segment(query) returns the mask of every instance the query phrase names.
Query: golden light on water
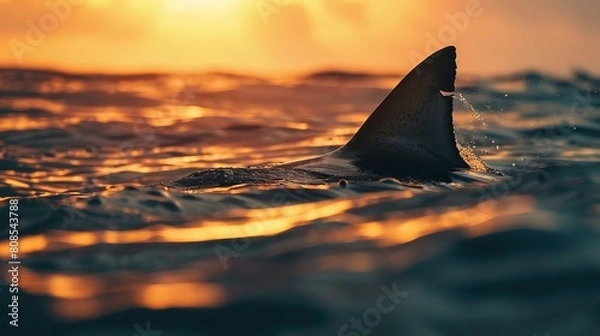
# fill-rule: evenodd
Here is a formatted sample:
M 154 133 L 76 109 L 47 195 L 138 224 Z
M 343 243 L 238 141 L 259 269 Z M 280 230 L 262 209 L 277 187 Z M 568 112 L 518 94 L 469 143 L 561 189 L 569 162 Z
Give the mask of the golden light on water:
M 393 198 L 412 197 L 408 191 L 405 195 L 396 193 L 371 194 L 358 200 L 330 201 L 315 204 L 284 206 L 271 209 L 235 210 L 231 215 L 232 220 L 226 222 L 206 221 L 187 228 L 161 227 L 127 231 L 108 231 L 79 233 L 60 231 L 21 238 L 21 255 L 26 256 L 60 250 L 102 244 L 178 243 L 261 237 L 279 234 L 308 222 L 323 218 L 348 222 L 351 226 L 309 236 L 306 242 L 310 244 L 355 242 L 362 240 L 376 241 L 382 247 L 407 243 L 434 233 L 452 229 L 462 229 L 466 234 L 483 235 L 495 230 L 496 208 L 502 207 L 506 216 L 526 214 L 531 211 L 533 204 L 528 196 L 512 196 L 497 200 L 491 200 L 463 209 L 449 208 L 446 212 L 428 214 L 410 213 L 398 217 L 393 213 L 389 214 L 390 218 L 374 222 L 352 224 L 355 219 L 348 211 Z M 225 271 L 217 258 L 206 260 L 200 259 L 192 266 L 171 270 L 136 274 L 125 270 L 111 273 L 99 274 L 67 274 L 47 272 L 40 273 L 26 268 L 22 270 L 22 288 L 34 294 L 54 296 L 53 308 L 56 315 L 66 319 L 87 319 L 131 307 L 143 307 L 151 309 L 162 309 L 180 307 L 215 307 L 223 304 L 227 301 L 226 290 L 222 286 L 205 282 L 207 276 Z M 311 267 L 327 272 L 340 271 L 365 272 L 374 268 L 380 262 L 360 253 L 347 253 L 342 261 L 334 254 L 315 258 Z M 114 283 L 114 277 L 128 275 L 131 281 Z M 239 225 L 232 223 L 239 217 Z M 8 257 L 3 249 L 2 258 Z M 394 264 L 409 262 L 398 260 Z
M 167 283 L 165 284 L 157 284 L 147 286 L 140 295 L 139 304 L 144 307 L 152 309 L 161 309 L 177 307 L 207 307 L 216 306 L 224 301 L 224 294 L 221 286 L 197 283 Z M 178 295 L 173 293 L 185 293 L 185 295 Z
M 43 251 L 47 252 L 77 247 L 82 247 L 100 244 L 126 244 L 152 242 L 178 243 L 211 241 L 276 235 L 314 220 L 344 213 L 348 210 L 360 205 L 365 205 L 377 200 L 376 196 L 371 197 L 363 197 L 359 200 L 331 201 L 325 201 L 316 203 L 292 205 L 272 208 L 243 210 L 235 210 L 230 214 L 233 218 L 225 221 L 213 220 L 207 220 L 191 223 L 183 227 L 157 226 L 145 229 L 135 230 L 86 232 L 76 232 L 58 231 L 45 234 L 28 236 L 21 239 L 20 255 L 26 256 L 32 253 Z M 0 251 L 0 257 L 7 258 L 9 251 Z M 396 197 L 408 197 L 411 193 L 397 193 Z
M 422 251 L 385 255 L 395 249 L 408 249 L 448 232 L 468 238 L 534 225 L 541 230 L 555 220 L 523 186 L 479 184 L 482 180 L 500 182 L 501 177 L 478 178 L 468 172 L 455 172 L 454 182 L 416 184 L 393 180 L 312 185 L 289 182 L 275 173 L 267 184 L 258 176 L 256 186 L 226 169 L 214 180 L 236 186 L 201 190 L 174 187 L 172 181 L 205 168 L 255 166 L 322 154 L 348 141 L 378 101 L 378 96 L 394 85 L 401 76 L 335 80 L 314 76 L 298 77 L 298 72 L 332 69 L 401 73 L 415 65 L 411 53 L 425 56 L 433 43 L 427 39 L 442 28 L 455 29 L 455 37 L 442 44 L 458 44 L 459 72 L 495 72 L 540 66 L 543 70 L 560 71 L 573 66 L 594 67 L 600 58 L 595 17 L 591 29 L 586 20 L 568 23 L 542 19 L 531 34 L 504 2 L 480 0 L 481 15 L 472 15 L 463 30 L 450 25 L 472 0 L 450 0 L 445 7 L 436 1 L 290 0 L 89 0 L 60 14 L 42 2 L 0 1 L 0 11 L 10 14 L 0 24 L 0 36 L 7 39 L 9 48 L 0 49 L 0 65 L 24 67 L 48 67 L 75 72 L 86 71 L 97 75 L 58 75 L 42 71 L 2 70 L 2 111 L 10 116 L 0 120 L 0 130 L 5 136 L 0 151 L 3 167 L 0 189 L 21 197 L 19 256 L 22 260 L 20 286 L 25 293 L 41 296 L 57 319 L 84 320 L 130 309 L 213 308 L 272 291 L 270 274 L 276 274 L 286 286 L 303 276 L 320 280 L 341 274 L 375 272 L 390 269 L 401 271 L 420 260 Z M 524 121 L 519 105 L 509 106 L 502 113 L 502 121 L 521 132 L 558 123 L 559 115 Z M 250 240 L 253 245 L 233 259 L 234 268 L 224 267 L 215 246 Z M 454 124 L 478 130 L 478 120 L 465 108 L 454 113 Z M 599 151 L 590 147 L 565 149 L 562 158 L 594 156 Z M 103 72 L 176 72 L 180 74 L 102 77 Z M 39 30 L 40 18 L 60 15 L 58 28 Z M 514 148 L 495 146 L 494 158 L 514 159 Z M 310 189 L 308 193 L 277 203 L 277 188 L 293 193 Z M 530 85 L 523 79 L 523 85 L 501 85 L 495 89 L 520 92 Z M 480 193 L 490 186 L 495 197 L 482 201 Z M 526 14 L 553 13 L 536 5 Z M 502 37 L 497 35 L 498 23 L 508 18 Z M 545 39 L 537 29 L 561 35 Z M 9 249 L 2 248 L 0 260 L 10 259 Z M 525 224 L 503 219 L 512 216 L 525 219 Z M 530 184 L 542 183 L 541 176 L 532 178 Z M 237 71 L 259 74 L 242 76 Z M 532 213 L 537 217 L 527 224 Z
M 353 219 L 348 210 L 374 203 L 381 200 L 381 195 L 374 194 L 357 200 L 339 200 L 262 209 L 234 210 L 230 213 L 231 219 L 226 221 L 208 220 L 192 223 L 184 227 L 157 226 L 138 230 L 83 232 L 75 232 L 59 231 L 22 238 L 20 253 L 24 256 L 43 251 L 48 252 L 100 244 L 130 244 L 150 242 L 157 243 L 177 243 L 215 241 L 226 239 L 238 239 L 277 235 L 291 229 L 322 218 L 338 218 L 351 223 Z M 396 218 L 377 222 L 362 223 L 352 230 L 354 236 L 378 240 L 386 244 L 406 243 L 440 230 L 460 227 L 475 228 L 496 216 L 494 210 L 499 206 L 497 200 L 491 200 L 479 204 L 471 209 L 450 209 L 446 212 L 400 219 Z M 523 214 L 531 209 L 531 202 L 526 198 L 514 196 L 509 203 L 514 202 L 515 206 L 511 206 L 505 213 L 508 215 Z M 394 192 L 394 198 L 412 197 L 413 193 L 408 191 L 404 193 Z M 8 258 L 8 251 L 0 251 L 0 257 Z
M 133 281 L 129 283 L 115 283 L 116 276 L 101 276 L 38 273 L 24 268 L 21 274 L 24 280 L 23 288 L 33 294 L 51 296 L 55 298 L 52 303 L 54 315 L 69 320 L 90 319 L 112 312 L 118 311 L 132 307 L 142 307 L 150 309 L 159 309 L 183 307 L 213 307 L 221 305 L 224 301 L 226 296 L 222 288 L 216 285 L 205 283 L 197 275 L 201 273 L 188 269 L 166 272 L 161 272 L 145 275 L 121 273 L 129 276 Z M 181 282 L 187 279 L 195 282 Z

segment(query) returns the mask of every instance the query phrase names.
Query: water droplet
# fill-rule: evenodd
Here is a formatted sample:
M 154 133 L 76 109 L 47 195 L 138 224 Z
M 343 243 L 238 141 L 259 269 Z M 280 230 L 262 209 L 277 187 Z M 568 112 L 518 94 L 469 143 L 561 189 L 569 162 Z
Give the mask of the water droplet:
M 485 122 L 482 119 L 482 118 L 481 114 L 477 112 L 470 102 L 466 99 L 462 93 L 455 93 L 454 98 L 460 100 L 472 113 L 475 117 L 475 118 L 481 122 L 483 126 L 487 126 Z

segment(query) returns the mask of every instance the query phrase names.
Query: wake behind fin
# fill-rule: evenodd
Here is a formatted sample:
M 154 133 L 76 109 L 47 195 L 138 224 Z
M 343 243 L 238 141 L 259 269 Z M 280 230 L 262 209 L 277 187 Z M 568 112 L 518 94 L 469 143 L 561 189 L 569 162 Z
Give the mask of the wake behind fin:
M 453 102 L 452 93 L 455 89 L 456 65 L 456 50 L 454 46 L 449 46 L 434 53 L 410 71 L 374 111 L 349 142 L 338 151 L 338 155 L 359 157 L 361 161 L 394 161 L 433 166 L 440 169 L 469 168 L 468 164 L 464 161 L 457 148 L 452 119 Z

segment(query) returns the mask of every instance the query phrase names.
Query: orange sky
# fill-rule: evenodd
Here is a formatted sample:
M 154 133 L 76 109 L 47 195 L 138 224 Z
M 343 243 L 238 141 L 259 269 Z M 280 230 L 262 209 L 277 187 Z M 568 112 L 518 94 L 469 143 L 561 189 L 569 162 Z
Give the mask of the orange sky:
M 0 50 L 0 64 L 5 66 L 48 67 L 73 71 L 115 72 L 224 70 L 285 75 L 310 70 L 334 67 L 353 70 L 406 71 L 438 45 L 454 44 L 458 46 L 460 72 L 486 74 L 533 68 L 556 73 L 566 73 L 573 68 L 581 68 L 600 74 L 600 26 L 597 22 L 597 15 L 600 11 L 600 1 L 588 0 L 563 1 L 473 0 L 405 0 L 95 0 L 0 0 L 0 36 L 2 43 Z

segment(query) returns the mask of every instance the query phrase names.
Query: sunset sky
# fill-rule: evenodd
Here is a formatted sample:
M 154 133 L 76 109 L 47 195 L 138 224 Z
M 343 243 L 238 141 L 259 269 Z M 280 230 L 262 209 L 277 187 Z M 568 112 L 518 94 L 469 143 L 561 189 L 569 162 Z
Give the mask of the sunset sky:
M 600 1 L 588 0 L 564 1 L 560 0 L 534 1 L 504 0 L 427 0 L 423 1 L 379 0 L 79 0 L 0 0 L 0 36 L 2 43 L 0 50 L 0 66 L 45 67 L 70 71 L 117 72 L 147 72 L 220 70 L 283 75 L 326 68 L 379 71 L 406 71 L 435 48 L 450 44 L 458 46 L 459 71 L 471 74 L 489 74 L 534 68 L 553 73 L 566 74 L 574 68 L 581 68 L 600 75 L 600 25 L 597 17 L 600 12 Z

